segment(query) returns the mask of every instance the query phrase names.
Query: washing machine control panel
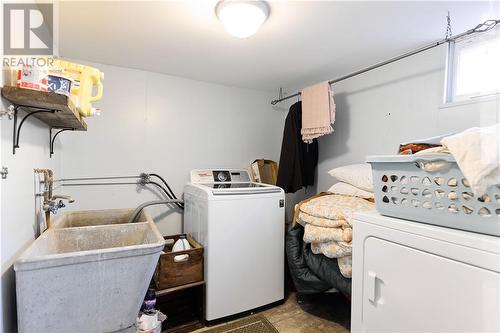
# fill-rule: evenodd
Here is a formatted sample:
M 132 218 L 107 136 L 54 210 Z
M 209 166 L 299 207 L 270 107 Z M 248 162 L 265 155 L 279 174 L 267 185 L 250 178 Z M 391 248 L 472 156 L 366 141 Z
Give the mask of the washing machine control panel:
M 214 170 L 213 173 L 214 181 L 217 182 L 230 182 L 231 180 L 231 176 L 229 171 L 221 170 Z
M 240 169 L 197 169 L 191 171 L 191 183 L 210 183 L 217 182 L 215 183 L 226 182 L 249 182 L 250 180 L 249 174 L 246 170 Z

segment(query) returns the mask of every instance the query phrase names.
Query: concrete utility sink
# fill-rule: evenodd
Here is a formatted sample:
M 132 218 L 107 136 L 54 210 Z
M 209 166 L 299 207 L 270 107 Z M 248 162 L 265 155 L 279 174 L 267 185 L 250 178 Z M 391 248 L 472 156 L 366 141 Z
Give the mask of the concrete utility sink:
M 121 224 L 128 223 L 131 216 L 135 209 L 109 209 L 107 210 L 97 210 L 81 211 L 67 212 L 58 218 L 51 224 L 51 228 L 61 228 L 78 227 L 102 225 L 117 224 Z M 149 215 L 144 211 L 142 211 L 136 220 L 136 222 L 145 222 L 151 219 Z
M 134 323 L 165 242 L 151 218 L 146 212 L 143 216 L 144 222 L 130 223 L 121 223 L 133 210 L 119 210 L 70 213 L 62 219 L 67 225 L 61 222 L 60 227 L 53 226 L 40 236 L 18 259 L 15 264 L 19 332 L 115 332 L 130 328 Z M 104 226 L 105 221 L 119 223 Z M 83 226 L 86 222 L 100 225 Z M 76 218 L 84 216 L 92 218 Z

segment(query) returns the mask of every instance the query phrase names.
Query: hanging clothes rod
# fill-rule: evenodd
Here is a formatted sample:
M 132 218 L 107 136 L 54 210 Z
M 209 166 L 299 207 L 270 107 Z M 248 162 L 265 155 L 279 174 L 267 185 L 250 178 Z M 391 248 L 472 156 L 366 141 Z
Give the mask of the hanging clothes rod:
M 500 23 L 500 20 L 487 20 L 473 28 L 457 35 L 437 41 L 422 47 L 390 59 L 351 73 L 329 81 L 327 82 L 331 85 L 375 69 L 400 60 L 414 55 L 433 48 L 441 45 L 445 43 L 453 42 L 458 39 L 463 37 L 477 33 L 482 33 L 493 29 L 496 25 Z M 294 97 L 300 96 L 301 95 L 300 91 L 291 95 L 278 99 L 271 101 L 272 106 L 276 104 Z

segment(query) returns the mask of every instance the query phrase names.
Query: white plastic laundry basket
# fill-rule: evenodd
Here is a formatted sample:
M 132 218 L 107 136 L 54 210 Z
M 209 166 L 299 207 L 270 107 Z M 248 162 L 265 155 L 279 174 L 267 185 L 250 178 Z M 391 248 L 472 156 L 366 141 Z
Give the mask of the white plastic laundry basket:
M 472 192 L 467 180 L 465 179 L 453 157 L 446 155 L 431 157 L 395 155 L 367 157 L 367 162 L 372 165 L 376 209 L 383 215 L 412 220 L 447 227 L 500 236 L 500 185 L 490 187 L 485 195 L 479 198 L 475 197 Z M 436 171 L 425 171 L 432 168 Z

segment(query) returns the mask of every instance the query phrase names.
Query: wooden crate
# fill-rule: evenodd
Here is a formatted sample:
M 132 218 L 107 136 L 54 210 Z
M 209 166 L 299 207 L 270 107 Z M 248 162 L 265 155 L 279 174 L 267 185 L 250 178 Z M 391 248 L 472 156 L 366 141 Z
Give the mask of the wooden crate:
M 167 244 L 164 249 L 164 253 L 161 254 L 156 270 L 153 276 L 157 289 L 166 289 L 187 284 L 198 282 L 204 280 L 203 271 L 203 247 L 189 235 L 185 235 L 192 248 L 184 251 L 172 252 L 173 244 L 177 241 L 182 234 L 163 237 L 167 240 L 173 240 L 173 242 Z M 174 257 L 182 254 L 186 254 L 190 256 L 185 261 L 177 262 L 174 261 Z

